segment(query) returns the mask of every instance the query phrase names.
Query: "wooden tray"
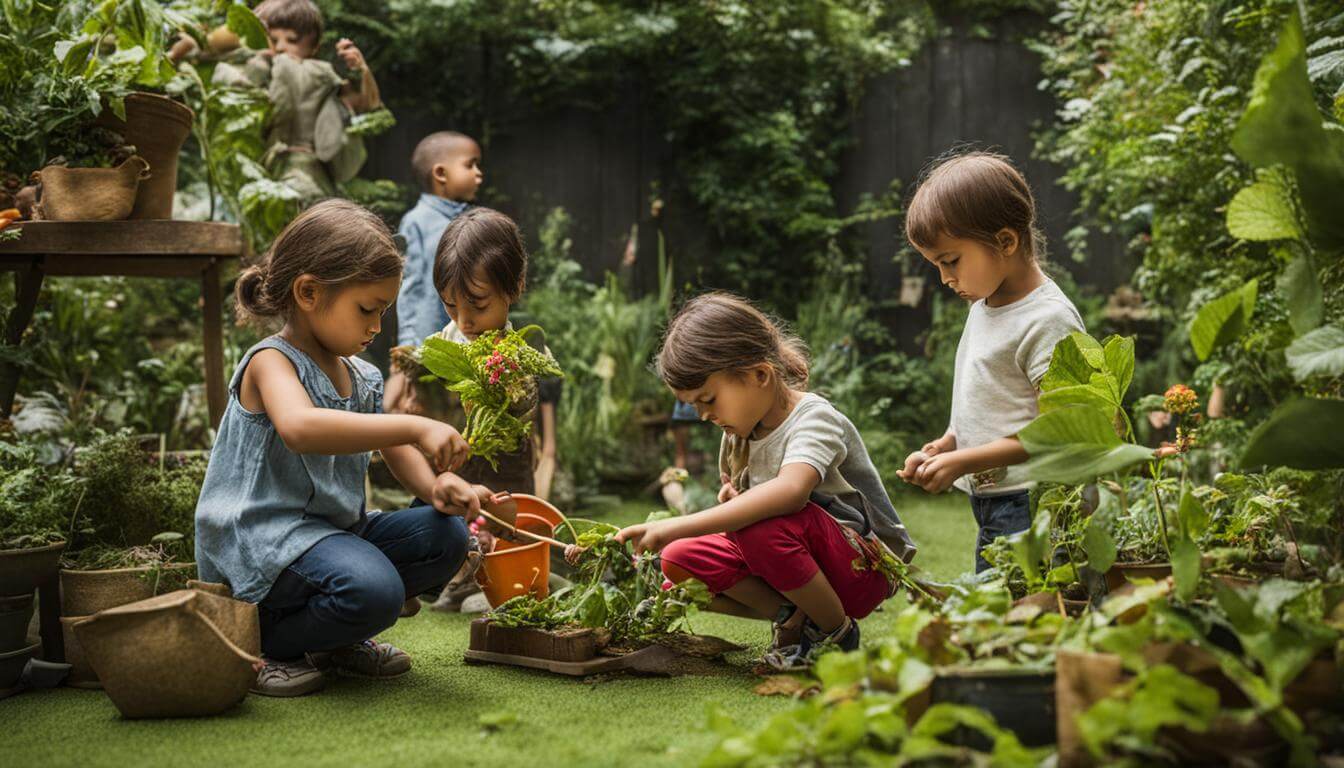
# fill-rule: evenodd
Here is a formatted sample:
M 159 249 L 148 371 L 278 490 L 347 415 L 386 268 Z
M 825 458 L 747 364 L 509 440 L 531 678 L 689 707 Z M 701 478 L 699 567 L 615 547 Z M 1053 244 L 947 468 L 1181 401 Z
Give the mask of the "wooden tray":
M 665 674 L 666 667 L 679 654 L 663 646 L 653 645 L 620 656 L 598 656 L 597 651 L 597 636 L 593 630 L 569 630 L 553 632 L 524 628 L 510 628 L 496 625 L 487 618 L 472 621 L 469 647 L 465 654 L 466 662 L 476 664 L 500 664 L 524 667 L 572 676 L 584 676 L 625 671 Z

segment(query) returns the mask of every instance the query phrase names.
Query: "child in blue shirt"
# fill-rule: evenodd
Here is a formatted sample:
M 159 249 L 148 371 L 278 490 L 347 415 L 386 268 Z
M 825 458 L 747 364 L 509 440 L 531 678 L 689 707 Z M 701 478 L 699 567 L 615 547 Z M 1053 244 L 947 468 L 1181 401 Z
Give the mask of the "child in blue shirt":
M 435 253 L 443 232 L 456 217 L 469 207 L 482 182 L 481 150 L 476 141 L 461 133 L 443 130 L 426 136 L 416 147 L 411 157 L 412 169 L 423 190 L 417 203 L 402 219 L 398 232 L 406 240 L 406 254 L 402 285 L 396 302 L 398 346 L 418 346 L 427 337 L 441 331 L 450 320 L 433 282 Z M 388 379 L 385 394 L 385 409 L 390 412 L 415 412 L 413 387 L 409 386 L 404 374 L 394 372 Z

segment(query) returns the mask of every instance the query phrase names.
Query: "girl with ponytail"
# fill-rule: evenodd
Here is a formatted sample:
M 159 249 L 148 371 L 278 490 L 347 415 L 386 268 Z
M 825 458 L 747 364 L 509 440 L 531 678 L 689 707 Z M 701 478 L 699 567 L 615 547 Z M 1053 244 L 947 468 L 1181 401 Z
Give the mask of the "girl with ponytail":
M 227 584 L 236 599 L 258 604 L 263 661 L 253 692 L 275 696 L 298 696 L 322 688 L 329 670 L 369 677 L 389 677 L 408 672 L 412 661 L 403 651 L 371 639 L 417 605 L 416 594 L 449 580 L 465 558 L 468 535 L 463 516 L 475 517 L 492 492 L 453 473 L 466 460 L 467 444 L 451 425 L 414 415 L 381 413 L 383 381 L 377 368 L 358 357 L 380 330 L 382 313 L 396 300 L 403 263 L 388 229 L 376 215 L 348 201 L 328 200 L 308 208 L 283 230 L 262 262 L 244 272 L 236 286 L 237 309 L 244 320 L 282 324 L 281 329 L 252 347 L 241 359 L 231 379 L 228 404 L 213 447 L 196 512 L 196 556 L 201 580 Z M 366 510 L 365 477 L 374 449 L 405 488 L 423 502 L 392 514 Z

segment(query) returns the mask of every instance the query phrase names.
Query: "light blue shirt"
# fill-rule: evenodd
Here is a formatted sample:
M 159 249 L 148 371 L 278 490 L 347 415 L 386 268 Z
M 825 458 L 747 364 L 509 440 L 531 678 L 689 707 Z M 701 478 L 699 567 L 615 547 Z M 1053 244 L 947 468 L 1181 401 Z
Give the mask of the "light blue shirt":
M 280 573 L 321 539 L 351 528 L 364 519 L 364 479 L 371 459 L 368 452 L 343 455 L 296 454 L 287 447 L 267 414 L 248 411 L 240 402 L 238 394 L 244 371 L 255 354 L 262 349 L 275 348 L 287 356 L 314 406 L 360 413 L 380 412 L 384 384 L 377 367 L 356 357 L 344 358 L 353 385 L 349 397 L 340 397 L 332 381 L 311 357 L 278 336 L 270 336 L 251 348 L 241 360 L 230 382 L 229 398 L 210 457 L 195 515 L 195 551 L 201 580 L 228 584 L 237 599 L 255 603 L 265 598 Z
M 442 330 L 449 323 L 449 317 L 433 282 L 434 259 L 439 241 L 445 229 L 470 204 L 450 200 L 427 193 L 422 193 L 416 205 L 402 218 L 398 231 L 406 240 L 406 256 L 401 289 L 397 299 L 397 345 L 419 345 L 425 338 Z

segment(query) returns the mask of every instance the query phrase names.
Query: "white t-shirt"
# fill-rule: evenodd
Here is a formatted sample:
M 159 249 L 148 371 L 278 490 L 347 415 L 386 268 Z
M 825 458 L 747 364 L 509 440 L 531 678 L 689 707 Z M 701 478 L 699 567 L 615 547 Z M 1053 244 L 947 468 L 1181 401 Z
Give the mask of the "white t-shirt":
M 1080 313 L 1054 282 L 1048 279 L 1022 299 L 1001 307 L 988 307 L 982 299 L 972 304 L 956 353 L 950 428 L 955 435 L 958 449 L 973 448 L 1016 433 L 1038 416 L 1038 384 L 1048 369 L 1055 344 L 1072 332 L 1085 330 Z M 1002 469 L 959 478 L 955 484 L 962 490 L 977 496 L 1000 495 L 1025 489 L 1029 485 L 995 485 L 993 479 L 1002 479 Z
M 741 491 L 776 478 L 784 464 L 802 463 L 813 467 L 822 478 L 814 492 L 814 501 L 820 502 L 818 494 L 840 500 L 842 505 L 821 504 L 840 523 L 865 534 L 868 528 L 899 557 L 908 563 L 917 549 L 901 521 L 854 425 L 825 399 L 813 393 L 804 394 L 782 423 L 767 436 L 759 440 L 749 440 L 725 434 L 721 443 L 720 472 L 729 475 L 737 489 Z

